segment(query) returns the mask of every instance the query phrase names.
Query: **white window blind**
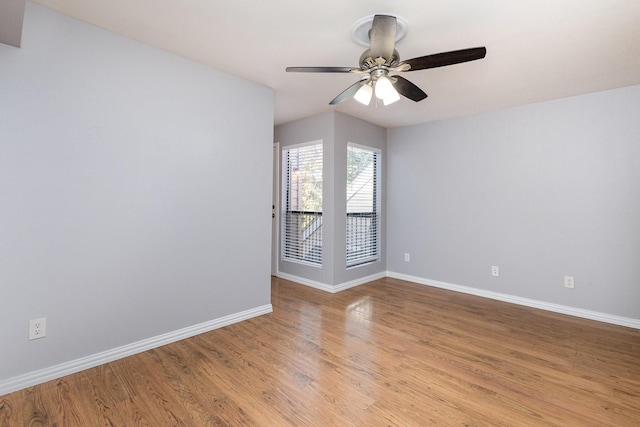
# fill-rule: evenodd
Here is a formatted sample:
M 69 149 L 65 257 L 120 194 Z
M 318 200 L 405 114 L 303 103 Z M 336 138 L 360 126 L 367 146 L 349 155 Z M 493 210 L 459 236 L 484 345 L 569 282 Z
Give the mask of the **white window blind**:
M 379 260 L 379 240 L 378 236 L 379 226 L 379 150 L 349 144 L 347 151 L 347 179 L 346 256 L 347 268 Z
M 322 265 L 322 190 L 323 148 L 322 143 L 312 143 L 314 144 L 292 147 L 283 150 L 283 160 L 282 235 L 282 260 Z

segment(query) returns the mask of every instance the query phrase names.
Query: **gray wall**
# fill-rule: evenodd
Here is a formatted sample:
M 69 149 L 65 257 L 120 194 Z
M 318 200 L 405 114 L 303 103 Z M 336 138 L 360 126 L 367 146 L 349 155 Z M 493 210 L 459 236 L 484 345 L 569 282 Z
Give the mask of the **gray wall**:
M 23 19 L 26 0 L 5 0 L 0 3 L 0 43 L 8 44 L 19 48 L 21 40 Z
M 321 140 L 323 144 L 323 215 L 322 228 L 323 250 L 323 265 L 319 267 L 305 265 L 293 262 L 282 261 L 278 253 L 278 271 L 328 285 L 333 285 L 334 251 L 334 233 L 335 225 L 333 216 L 327 214 L 334 211 L 334 165 L 332 160 L 334 151 L 334 112 L 328 112 L 322 114 L 299 120 L 275 127 L 274 136 L 274 141 L 280 144 L 280 153 L 286 146 Z M 283 166 L 281 160 L 278 175 L 282 186 L 281 171 Z
M 271 143 L 273 139 L 273 91 L 124 38 L 28 3 L 21 49 L 0 44 L 0 381 L 176 330 L 270 304 L 270 263 Z M 28 319 L 47 317 L 47 338 L 27 341 Z
M 275 127 L 274 140 L 280 143 L 281 150 L 287 146 L 318 140 L 323 140 L 323 267 L 315 267 L 289 262 L 279 261 L 279 272 L 327 285 L 326 289 L 330 290 L 347 282 L 382 273 L 386 270 L 385 239 L 384 223 L 385 207 L 384 192 L 386 145 L 386 129 L 341 113 L 332 111 Z M 383 198 L 382 203 L 381 258 L 379 262 L 346 270 L 346 158 L 348 141 L 382 150 L 382 166 Z
M 334 284 L 340 284 L 386 271 L 386 190 L 385 186 L 386 172 L 386 148 L 387 130 L 362 120 L 340 113 L 335 113 L 335 151 L 334 156 L 335 172 L 335 194 L 336 236 L 335 245 L 336 261 L 334 267 Z M 379 234 L 380 242 L 380 262 L 346 269 L 346 195 L 347 147 L 349 142 L 381 150 L 381 175 L 380 179 L 381 189 L 381 218 Z
M 388 268 L 391 272 L 640 320 L 640 87 L 636 86 L 450 120 L 388 130 L 387 206 Z M 563 275 L 575 276 L 575 290 L 563 288 Z M 500 277 L 491 277 L 491 265 L 501 266 Z M 412 254 L 410 263 L 403 260 L 404 252 Z

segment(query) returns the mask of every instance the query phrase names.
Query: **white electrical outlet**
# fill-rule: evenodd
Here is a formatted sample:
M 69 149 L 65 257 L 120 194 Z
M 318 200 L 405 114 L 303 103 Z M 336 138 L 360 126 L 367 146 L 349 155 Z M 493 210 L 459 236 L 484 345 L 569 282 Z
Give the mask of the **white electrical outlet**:
M 39 319 L 34 319 L 29 321 L 29 340 L 33 340 L 46 337 L 46 318 L 41 318 Z
M 573 276 L 564 276 L 564 287 L 572 289 L 575 287 L 575 283 L 574 278 Z
M 410 262 L 410 253 L 405 253 L 404 256 L 404 261 L 406 262 Z
M 492 266 L 491 269 L 491 275 L 494 276 L 499 276 L 499 266 Z

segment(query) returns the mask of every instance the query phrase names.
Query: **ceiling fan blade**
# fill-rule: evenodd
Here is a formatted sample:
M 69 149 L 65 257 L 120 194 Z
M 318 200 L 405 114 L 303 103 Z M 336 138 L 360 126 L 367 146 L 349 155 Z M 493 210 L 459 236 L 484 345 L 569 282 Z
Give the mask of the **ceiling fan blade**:
M 287 67 L 286 70 L 288 72 L 314 72 L 337 73 L 348 73 L 352 72 L 359 71 L 359 68 L 349 67 Z
M 417 86 L 413 83 L 406 79 L 400 76 L 393 76 L 393 78 L 398 80 L 392 84 L 396 90 L 402 95 L 416 102 L 418 102 L 426 98 L 427 98 L 427 94 L 423 91 Z
M 360 89 L 362 82 L 358 81 L 353 84 L 346 89 L 330 102 L 330 105 L 337 105 L 354 96 L 356 92 Z
M 376 58 L 381 57 L 388 61 L 390 61 L 393 55 L 395 44 L 397 25 L 397 21 L 394 16 L 382 15 L 375 15 L 373 20 L 372 27 L 369 33 L 371 57 L 375 60 Z
M 472 48 L 435 54 L 415 58 L 403 61 L 402 62 L 410 65 L 412 67 L 407 71 L 411 71 L 427 69 L 456 64 L 480 59 L 484 58 L 486 54 L 486 47 L 475 47 L 477 48 Z

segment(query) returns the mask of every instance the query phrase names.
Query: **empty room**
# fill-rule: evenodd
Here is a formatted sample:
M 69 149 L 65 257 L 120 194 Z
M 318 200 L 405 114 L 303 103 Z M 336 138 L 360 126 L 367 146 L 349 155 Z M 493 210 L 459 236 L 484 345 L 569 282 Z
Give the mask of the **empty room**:
M 548 426 L 640 426 L 640 24 L 640 3 L 633 0 L 551 0 L 515 2 L 407 1 L 308 2 L 101 0 L 0 0 L 0 426 L 246 426 L 421 426 L 425 425 Z

